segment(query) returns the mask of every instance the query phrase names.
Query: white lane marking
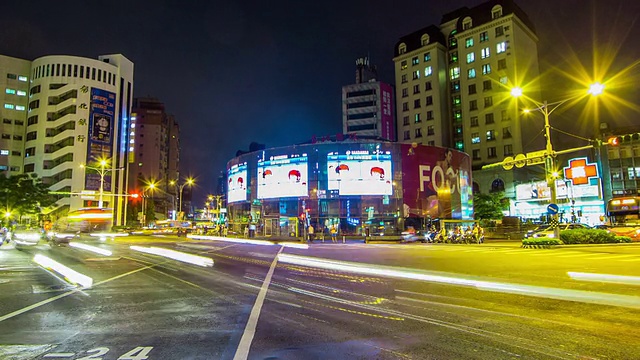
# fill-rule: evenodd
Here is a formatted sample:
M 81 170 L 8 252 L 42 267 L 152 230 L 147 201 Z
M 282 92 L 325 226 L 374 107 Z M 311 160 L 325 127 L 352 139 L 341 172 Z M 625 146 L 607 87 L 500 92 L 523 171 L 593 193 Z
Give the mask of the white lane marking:
M 578 272 L 568 272 L 568 274 L 572 279 L 582 281 L 614 283 L 630 285 L 640 285 L 640 277 L 634 276 L 615 275 L 609 274 L 586 273 Z
M 234 357 L 234 360 L 244 360 L 248 358 L 249 352 L 253 338 L 254 338 L 257 324 L 270 282 L 278 261 L 278 258 L 284 248 L 281 246 L 278 252 L 275 256 L 261 287 L 253 307 L 248 321 Z
M 555 256 L 558 258 L 567 258 L 582 257 L 595 256 L 593 255 L 599 256 L 602 254 L 586 253 L 580 253 L 578 254 L 574 254 Z
M 50 353 L 43 356 L 45 358 L 62 357 L 72 357 L 76 354 L 74 353 Z
M 615 259 L 619 259 L 633 257 L 638 257 L 638 255 L 637 254 L 633 254 L 625 255 L 618 254 L 616 255 L 611 255 L 609 256 L 592 258 L 592 260 L 600 260 Z

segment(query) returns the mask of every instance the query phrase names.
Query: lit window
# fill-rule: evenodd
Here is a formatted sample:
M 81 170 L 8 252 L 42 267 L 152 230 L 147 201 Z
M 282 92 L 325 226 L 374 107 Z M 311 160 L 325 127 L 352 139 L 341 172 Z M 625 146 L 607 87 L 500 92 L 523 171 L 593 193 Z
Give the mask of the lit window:
M 468 48 L 473 46 L 474 44 L 474 39 L 471 37 L 465 39 L 465 47 Z
M 138 162 L 138 166 L 141 167 L 144 165 L 140 162 L 139 164 Z
M 6 150 L 2 149 L 4 150 L 0 150 L 0 155 L 4 156 L 8 156 L 10 152 L 8 151 L 10 150 Z
M 501 77 L 500 76 L 499 82 L 504 85 L 507 85 L 508 83 L 508 78 L 505 76 Z
M 488 47 L 481 49 L 481 58 L 484 59 L 489 57 L 490 55 L 490 51 L 489 47 Z
M 501 42 L 496 45 L 497 53 L 501 53 L 505 52 L 507 47 L 507 43 L 503 41 L 504 42 Z
M 421 121 L 420 113 L 416 113 L 415 115 L 414 122 L 416 123 L 420 123 Z
M 427 66 L 426 68 L 425 66 L 424 75 L 426 77 L 432 75 L 432 66 Z
M 416 65 L 419 64 L 419 59 L 416 55 L 416 57 L 413 57 L 412 60 L 412 65 Z
M 467 30 L 471 28 L 472 26 L 472 19 L 470 17 L 466 17 L 463 21 L 463 30 Z
M 486 133 L 486 137 L 487 141 L 490 141 L 495 140 L 495 135 L 494 130 L 487 130 Z
M 7 94 L 16 94 L 16 90 L 8 88 L 7 87 L 5 91 L 6 93 Z
M 490 64 L 486 64 L 482 65 L 482 71 L 483 75 L 486 75 L 491 73 L 491 68 Z
M 9 104 L 5 103 L 4 106 L 5 109 L 14 109 L 14 105 L 13 104 Z
M 455 146 L 457 150 L 461 150 L 461 152 L 464 148 L 464 146 L 463 141 L 459 140 L 457 142 L 456 140 Z
M 488 41 L 489 39 L 488 34 L 489 33 L 485 31 L 485 32 L 480 33 L 479 37 L 479 41 L 482 42 Z
M 466 55 L 466 59 L 467 63 L 471 63 L 475 61 L 475 56 L 474 52 L 471 52 Z
M 458 67 L 454 67 L 450 69 L 450 75 L 452 80 L 454 79 L 458 79 L 460 76 L 460 68 Z
M 430 52 L 428 52 L 424 54 L 424 61 L 426 62 L 431 60 Z
M 407 61 L 405 60 L 406 61 L 402 61 L 401 64 L 401 70 L 403 70 L 407 69 L 408 65 L 407 66 Z
M 472 144 L 477 144 L 481 142 L 481 140 L 479 134 L 480 133 L 472 133 L 471 138 L 471 139 Z
M 134 151 L 134 147 L 130 147 L 129 150 L 129 152 L 133 152 Z
M 16 104 L 15 109 L 19 111 L 23 111 L 25 110 L 25 106 L 17 105 Z
M 413 80 L 419 79 L 420 77 L 420 72 L 421 71 L 417 70 L 413 72 Z
M 18 96 L 26 96 L 26 92 L 24 91 L 18 90 L 17 93 Z
M 130 142 L 130 144 L 134 144 L 135 143 L 134 139 L 131 139 Z
M 475 78 L 476 76 L 476 72 L 474 68 L 472 68 L 468 70 L 468 78 L 471 79 Z
M 25 76 L 18 76 L 18 80 L 24 82 L 28 81 L 27 80 L 27 77 Z

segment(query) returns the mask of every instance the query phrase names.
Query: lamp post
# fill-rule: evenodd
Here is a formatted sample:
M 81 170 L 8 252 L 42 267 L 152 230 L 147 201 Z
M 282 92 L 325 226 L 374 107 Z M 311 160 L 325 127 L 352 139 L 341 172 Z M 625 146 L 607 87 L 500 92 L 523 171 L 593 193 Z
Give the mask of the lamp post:
M 178 184 L 178 180 L 172 180 L 170 181 L 170 185 L 176 186 L 178 188 L 179 192 L 179 213 L 182 213 L 182 196 L 184 187 L 188 185 L 189 187 L 193 186 L 195 182 L 193 178 L 187 178 L 185 182 L 182 184 Z
M 146 210 L 147 205 L 145 193 L 148 189 L 149 190 L 153 191 L 156 187 L 156 183 L 153 182 L 148 184 L 147 188 L 144 188 L 141 193 L 142 197 L 142 224 L 143 228 L 146 224 L 146 222 L 147 216 L 146 218 L 147 208 Z
M 123 170 L 124 168 L 110 169 L 106 168 L 110 162 L 106 159 L 100 159 L 99 162 L 100 167 L 96 167 L 88 166 L 84 164 L 81 164 L 80 167 L 97 171 L 100 176 L 99 199 L 98 208 L 103 208 L 104 186 L 105 176 L 109 173 L 114 171 Z
M 545 160 L 545 174 L 548 185 L 550 189 L 550 204 L 557 204 L 557 187 L 556 180 L 558 173 L 555 169 L 555 154 L 551 143 L 549 115 L 561 106 L 571 100 L 585 95 L 581 95 L 568 98 L 564 100 L 552 103 L 545 101 L 541 103 L 529 98 L 527 99 L 536 105 L 534 109 L 525 109 L 523 113 L 528 113 L 532 111 L 538 111 L 544 115 L 546 144 L 544 156 Z M 587 94 L 594 96 L 600 95 L 604 89 L 604 85 L 600 83 L 594 83 L 588 89 Z M 552 215 L 554 230 L 554 238 L 559 240 L 558 213 Z M 516 98 L 520 97 L 524 94 L 522 88 L 514 87 L 511 91 L 511 95 Z

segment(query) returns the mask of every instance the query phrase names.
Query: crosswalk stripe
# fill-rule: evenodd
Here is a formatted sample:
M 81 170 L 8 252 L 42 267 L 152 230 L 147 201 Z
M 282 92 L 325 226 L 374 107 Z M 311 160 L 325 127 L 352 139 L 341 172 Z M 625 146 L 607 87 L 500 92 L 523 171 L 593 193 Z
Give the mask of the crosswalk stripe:
M 582 257 L 586 257 L 595 255 L 599 255 L 601 254 L 585 253 L 580 253 L 578 254 L 561 255 L 556 257 L 561 258 L 565 258 Z
M 638 255 L 636 254 L 624 255 L 616 254 L 618 255 L 613 255 L 601 257 L 596 257 L 591 259 L 594 260 L 598 260 L 615 259 L 619 259 L 633 257 L 638 257 Z

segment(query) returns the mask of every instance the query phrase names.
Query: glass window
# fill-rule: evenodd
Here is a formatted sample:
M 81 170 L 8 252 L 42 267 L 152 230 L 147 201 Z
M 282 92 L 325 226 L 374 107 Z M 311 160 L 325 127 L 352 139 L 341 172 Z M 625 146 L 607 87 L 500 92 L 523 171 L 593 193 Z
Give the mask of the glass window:
M 466 59 L 467 63 L 473 63 L 475 60 L 475 56 L 474 52 L 471 52 L 466 55 Z
M 454 63 L 458 62 L 458 52 L 456 51 L 454 51 L 450 53 L 450 59 L 449 57 L 450 63 Z
M 471 111 L 476 110 L 478 110 L 477 100 L 472 100 L 470 101 L 469 102 L 470 107 L 469 105 Z
M 488 47 L 481 49 L 481 58 L 484 59 L 488 58 L 490 55 L 490 51 L 489 47 Z
M 422 137 L 421 128 L 416 128 L 415 131 L 415 138 L 420 138 Z
M 26 91 L 19 90 L 15 93 L 19 96 L 26 96 Z
M 405 132 L 404 130 L 404 140 L 410 140 L 410 130 L 406 130 Z
M 403 119 L 403 125 L 405 125 L 405 126 L 410 124 L 409 117 L 410 116 L 404 116 Z
M 492 88 L 492 84 L 491 80 L 487 80 L 483 81 L 483 89 L 484 91 L 491 90 Z
M 495 28 L 495 36 L 498 37 L 503 35 L 504 34 L 504 30 L 503 26 L 499 26 Z
M 408 65 L 407 66 L 407 61 L 405 60 L 404 59 L 401 63 L 401 70 L 403 70 L 407 69 Z
M 487 75 L 491 73 L 491 68 L 490 64 L 483 64 L 482 67 L 482 71 L 483 75 Z
M 426 62 L 431 60 L 430 52 L 428 52 L 424 54 L 424 61 Z
M 79 76 L 80 78 L 84 78 L 84 66 L 81 65 L 80 67 L 80 71 Z
M 406 53 L 407 49 L 406 50 L 406 45 L 404 43 L 399 45 L 399 54 L 403 54 Z
M 421 71 L 417 70 L 413 72 L 413 80 L 419 79 L 420 77 L 420 72 Z
M 479 149 L 476 149 L 472 150 L 473 161 L 474 160 L 481 160 L 480 155 L 480 151 Z
M 425 100 L 425 105 L 432 105 L 433 103 L 433 97 L 431 96 L 427 96 Z M 459 95 L 458 98 L 459 100 Z
M 471 140 L 472 144 L 479 144 L 481 141 L 479 134 L 480 133 L 474 132 L 476 133 L 472 133 L 471 138 Z
M 403 105 L 403 111 L 408 111 L 409 109 L 408 102 L 404 102 Z
M 486 137 L 487 141 L 492 141 L 496 139 L 495 135 L 495 131 L 493 130 L 487 130 L 486 133 Z
M 486 114 L 485 115 L 485 124 L 493 124 L 494 122 L 494 117 L 493 113 L 488 113 Z
M 416 113 L 414 117 L 414 123 L 420 123 L 421 121 L 420 113 Z
M 450 69 L 450 75 L 452 80 L 457 79 L 460 77 L 460 67 L 454 67 Z
M 432 89 L 432 85 L 431 81 L 429 81 L 425 83 L 425 91 L 433 90 Z
M 500 77 L 499 82 L 504 85 L 507 85 L 508 84 L 508 80 L 507 76 L 502 76 L 504 77 Z
M 489 147 L 488 149 L 487 147 L 487 152 L 488 158 L 493 158 L 497 157 L 496 147 Z
M 511 138 L 512 136 L 511 132 L 510 131 L 510 127 L 503 127 L 502 136 L 502 137 L 506 139 L 507 138 Z
M 479 125 L 478 117 L 476 116 L 471 116 L 470 121 L 470 126 L 473 127 L 478 127 Z
M 421 103 L 420 99 L 415 99 L 414 102 L 414 109 L 419 108 L 421 107 Z
M 404 73 L 401 77 L 401 83 L 406 83 L 408 82 L 407 77 L 406 73 L 405 75 Z
M 509 156 L 513 155 L 513 145 L 509 144 L 508 145 L 504 145 L 504 156 Z
M 425 66 L 424 75 L 426 77 L 432 75 L 432 66 L 427 66 L 426 68 Z
M 15 106 L 13 104 L 9 104 L 5 103 L 4 106 L 5 109 L 14 109 Z
M 506 69 L 506 59 L 499 59 L 498 62 L 498 70 L 502 70 Z
M 492 97 L 490 96 L 484 98 L 484 107 L 487 108 L 492 106 L 493 104 Z
M 28 80 L 27 76 L 18 76 L 18 80 L 24 82 L 26 82 Z
M 468 86 L 468 94 L 476 94 L 476 84 L 471 84 L 469 85 Z
M 418 84 L 414 85 L 413 90 L 413 94 L 417 94 L 420 93 L 420 86 L 421 85 Z
M 489 40 L 488 33 L 487 31 L 480 33 L 479 40 L 480 42 L 484 42 Z
M 408 97 L 408 88 L 403 88 L 402 91 L 402 97 L 405 98 L 403 97 Z
M 433 125 L 429 125 L 427 128 L 427 133 L 428 137 L 430 135 L 435 135 L 434 127 Z
M 464 145 L 463 141 L 459 140 L 455 142 L 455 148 L 458 150 L 463 151 L 464 149 Z
M 419 64 L 419 58 L 416 56 L 412 58 L 412 65 L 414 65 L 414 66 L 418 64 Z
M 427 111 L 427 115 L 426 119 L 428 120 L 432 120 L 434 119 L 433 115 L 433 111 Z
M 472 79 L 476 77 L 476 73 L 475 68 L 471 68 L 469 69 L 468 70 L 468 79 Z
M 16 90 L 14 89 L 6 88 L 5 91 L 6 94 L 16 94 Z
M 17 77 L 17 75 L 15 74 L 7 73 L 7 78 L 10 79 L 14 79 L 14 81 Z
M 20 105 L 16 105 L 15 108 L 15 110 L 22 111 L 24 111 L 26 109 L 25 106 Z
M 507 47 L 507 43 L 505 41 L 498 43 L 496 46 L 496 52 L 498 53 L 502 53 L 506 51 Z
M 468 48 L 473 46 L 474 45 L 474 41 L 473 37 L 470 37 L 465 39 L 465 47 Z

